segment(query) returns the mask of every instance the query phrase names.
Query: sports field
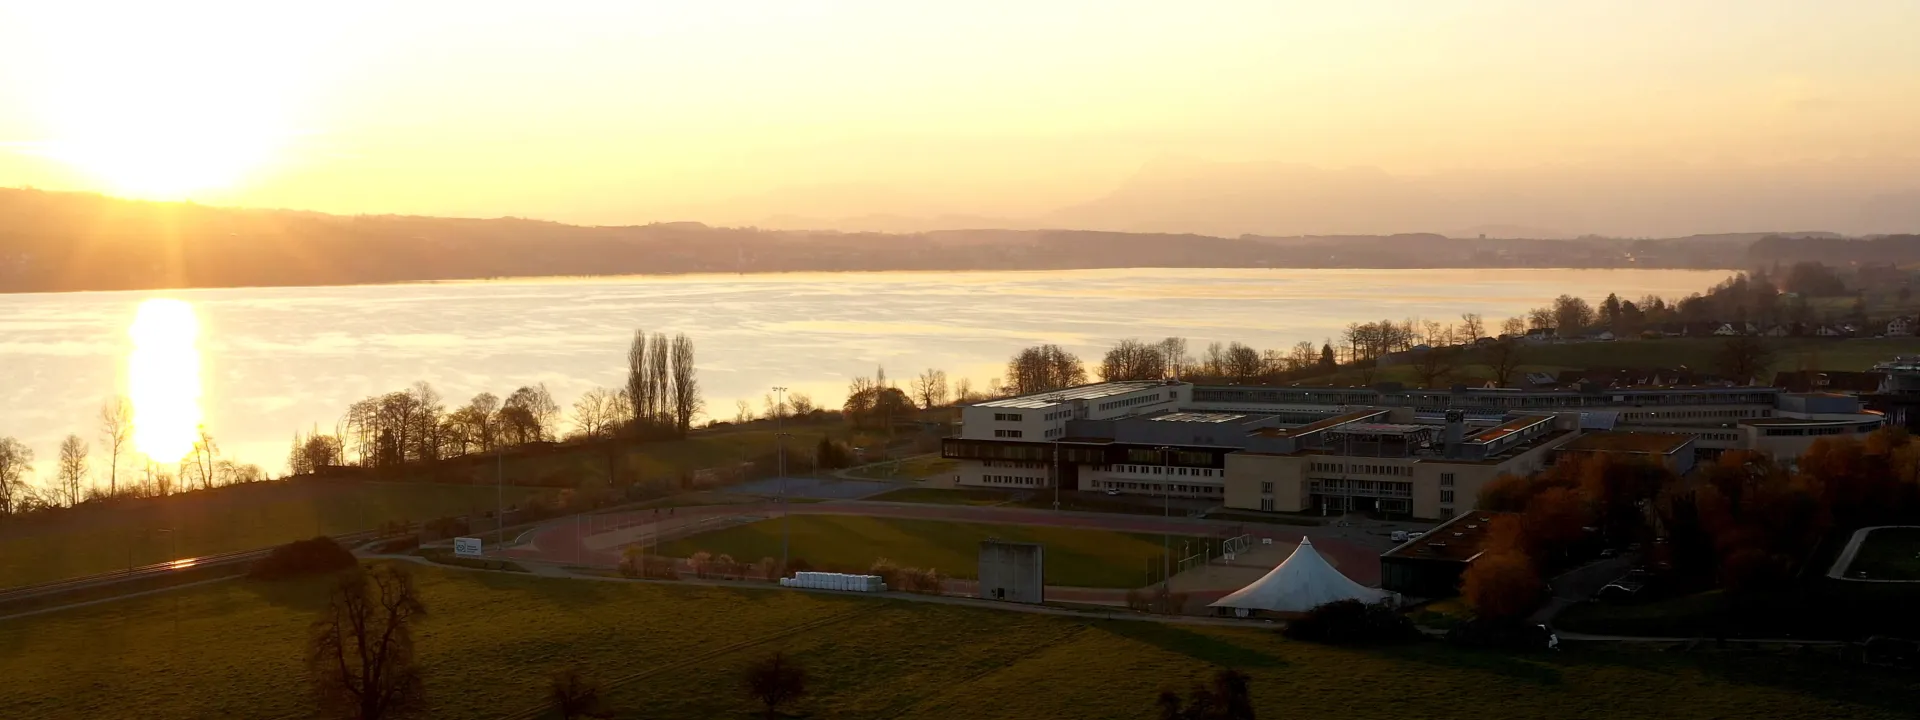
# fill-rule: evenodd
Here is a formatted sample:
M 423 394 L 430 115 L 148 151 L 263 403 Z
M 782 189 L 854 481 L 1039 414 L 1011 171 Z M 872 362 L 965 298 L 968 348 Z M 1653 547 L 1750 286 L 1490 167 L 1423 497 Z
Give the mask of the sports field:
M 861 570 L 883 557 L 900 565 L 934 569 L 955 577 L 976 577 L 979 542 L 990 538 L 1043 544 L 1046 579 L 1049 584 L 1075 587 L 1130 588 L 1149 584 L 1149 569 L 1157 576 L 1162 558 L 1162 536 L 1069 528 L 952 522 L 838 515 L 793 515 L 791 521 L 791 557 L 803 558 L 816 567 Z M 701 550 L 747 560 L 781 556 L 782 520 L 776 518 L 696 536 L 665 544 L 664 554 L 685 557 Z M 1185 541 L 1196 548 L 1207 540 L 1174 536 L 1170 544 L 1177 559 Z
M 178 556 L 194 556 L 267 547 L 297 539 L 371 529 L 390 520 L 421 521 L 449 515 L 472 514 L 493 510 L 496 502 L 494 486 L 382 483 L 269 482 L 125 503 L 115 506 L 92 506 L 0 524 L 0 587 L 56 580 L 166 561 Z M 502 493 L 508 505 L 552 490 L 506 487 Z
M 1852 562 L 1846 570 L 1846 577 L 1857 577 L 1858 572 L 1871 579 L 1920 581 L 1920 527 L 1889 527 L 1872 530 L 1866 536 Z
M 538 704 L 549 672 L 572 665 L 606 681 L 634 677 L 605 693 L 616 718 L 757 718 L 737 679 L 740 667 L 776 649 L 788 652 L 810 672 L 812 694 L 789 711 L 798 716 L 851 719 L 1154 718 L 1154 698 L 1162 688 L 1181 689 L 1222 665 L 1247 671 L 1259 718 L 1454 718 L 1639 717 L 1894 718 L 1911 712 L 1910 677 L 1784 654 L 1734 656 L 1714 653 L 1610 652 L 1574 646 L 1555 655 L 1516 657 L 1456 650 L 1436 643 L 1388 651 L 1355 651 L 1289 642 L 1267 629 L 1175 626 L 1017 613 L 958 606 L 783 591 L 593 582 L 420 567 L 415 570 L 430 611 L 417 631 L 429 703 L 426 718 L 494 718 Z M 318 608 L 319 582 L 274 584 L 233 581 L 0 624 L 0 718 L 311 718 L 301 659 L 307 625 Z

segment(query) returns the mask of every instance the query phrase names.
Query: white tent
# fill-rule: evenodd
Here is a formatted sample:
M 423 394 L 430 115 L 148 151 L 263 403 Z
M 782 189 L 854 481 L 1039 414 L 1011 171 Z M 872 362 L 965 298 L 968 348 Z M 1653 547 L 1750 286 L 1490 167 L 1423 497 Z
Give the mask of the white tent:
M 1304 612 L 1324 603 L 1350 599 L 1369 603 L 1376 602 L 1388 596 L 1387 592 L 1361 585 L 1347 577 L 1328 563 L 1313 547 L 1309 539 L 1305 537 L 1289 557 L 1260 579 L 1214 603 L 1209 607 L 1282 612 Z

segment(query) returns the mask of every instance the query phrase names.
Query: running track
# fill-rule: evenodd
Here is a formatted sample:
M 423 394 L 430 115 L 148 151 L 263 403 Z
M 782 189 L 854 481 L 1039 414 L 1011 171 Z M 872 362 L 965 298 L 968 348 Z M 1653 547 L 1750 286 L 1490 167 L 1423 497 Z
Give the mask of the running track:
M 1379 552 L 1343 538 L 1339 528 L 1279 526 L 1176 517 L 1041 510 L 1026 508 L 871 502 L 792 503 L 787 511 L 795 515 L 845 515 L 974 523 L 1030 525 L 1092 529 L 1149 534 L 1168 533 L 1227 536 L 1246 532 L 1256 539 L 1269 538 L 1278 543 L 1294 544 L 1303 536 L 1312 537 L 1316 549 L 1346 575 L 1365 586 L 1379 585 Z M 672 515 L 650 509 L 594 515 L 590 523 L 569 518 L 548 522 L 521 536 L 527 542 L 503 552 L 507 557 L 551 563 L 609 567 L 619 563 L 619 548 L 594 550 L 582 544 L 583 536 L 607 532 L 614 529 L 653 526 L 652 530 L 670 534 L 702 521 L 735 516 L 777 517 L 782 510 L 777 502 L 675 508 Z

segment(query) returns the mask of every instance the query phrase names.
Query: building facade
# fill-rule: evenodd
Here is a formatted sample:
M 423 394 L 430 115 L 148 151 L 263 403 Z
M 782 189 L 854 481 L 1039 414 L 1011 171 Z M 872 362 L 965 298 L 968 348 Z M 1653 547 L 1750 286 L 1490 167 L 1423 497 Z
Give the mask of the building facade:
M 1857 398 L 1759 387 L 1584 388 L 1569 390 L 1346 388 L 1199 386 L 1169 380 L 1096 384 L 963 406 L 959 431 L 943 443 L 943 457 L 959 460 L 958 484 L 973 487 L 1108 492 L 1218 501 L 1227 508 L 1268 512 L 1376 512 L 1439 520 L 1472 509 L 1481 487 L 1500 474 L 1530 474 L 1550 464 L 1559 451 L 1577 439 L 1602 433 L 1659 439 L 1658 460 L 1684 474 L 1699 459 L 1732 449 L 1760 450 L 1791 460 L 1817 437 L 1865 434 L 1883 425 L 1882 415 L 1860 411 Z

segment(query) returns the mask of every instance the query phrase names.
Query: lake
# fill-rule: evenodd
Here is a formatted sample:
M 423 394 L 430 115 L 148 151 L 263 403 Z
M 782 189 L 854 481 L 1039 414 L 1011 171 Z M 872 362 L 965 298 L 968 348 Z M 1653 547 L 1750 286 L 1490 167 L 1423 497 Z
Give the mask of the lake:
M 1454 322 L 1463 311 L 1481 313 L 1495 332 L 1500 320 L 1570 292 L 1596 303 L 1611 291 L 1631 300 L 1650 293 L 1676 297 L 1703 290 L 1727 276 L 1725 271 L 1639 270 L 1336 270 L 1126 269 L 1030 272 L 781 274 L 514 280 L 399 285 L 0 295 L 1 432 L 32 447 L 44 479 L 63 435 L 75 431 L 97 447 L 96 417 L 103 398 L 126 389 L 131 323 L 141 302 L 157 297 L 185 301 L 197 320 L 203 422 L 227 455 L 281 473 L 293 433 L 316 425 L 329 431 L 353 400 L 428 380 L 454 406 L 480 391 L 505 395 L 518 386 L 544 381 L 563 408 L 589 388 L 623 384 L 626 347 L 634 329 L 688 333 L 697 344 L 699 376 L 712 417 L 732 418 L 736 399 L 759 400 L 775 384 L 806 392 L 822 405 L 837 407 L 849 379 L 883 365 L 902 387 L 919 370 L 937 367 L 982 389 L 1016 350 L 1035 343 L 1060 343 L 1095 365 L 1103 349 L 1118 338 L 1185 336 L 1196 353 L 1211 341 L 1241 341 L 1262 349 L 1336 337 L 1348 322 L 1422 317 Z

